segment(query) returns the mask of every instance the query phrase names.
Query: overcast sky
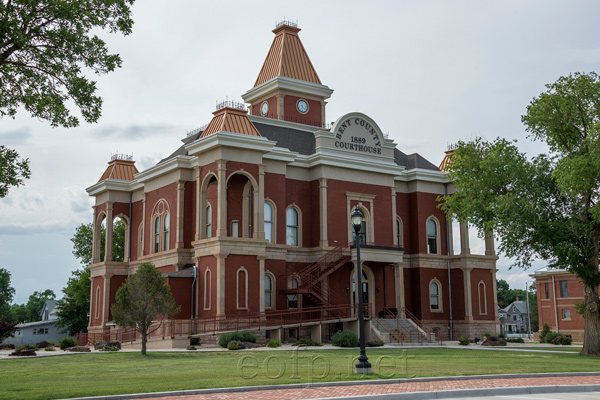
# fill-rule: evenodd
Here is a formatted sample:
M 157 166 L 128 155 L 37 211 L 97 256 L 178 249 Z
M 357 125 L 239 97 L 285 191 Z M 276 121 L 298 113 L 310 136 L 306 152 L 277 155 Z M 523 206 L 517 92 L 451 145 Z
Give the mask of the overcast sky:
M 491 140 L 498 136 L 518 140 L 520 147 L 533 155 L 546 150 L 542 144 L 529 141 L 520 119 L 530 101 L 560 76 L 577 71 L 598 71 L 600 63 L 600 2 L 590 1 L 349 1 L 299 1 L 219 2 L 139 0 L 133 7 L 134 31 L 128 38 L 100 32 L 111 50 L 123 57 L 123 67 L 115 72 L 98 78 L 98 88 L 104 102 L 100 123 L 71 129 L 51 128 L 48 122 L 33 119 L 22 109 L 15 120 L 0 119 L 0 143 L 31 159 L 32 178 L 21 188 L 11 190 L 7 198 L 0 199 L 0 267 L 10 270 L 16 293 L 14 301 L 22 304 L 34 290 L 53 289 L 59 296 L 71 272 L 81 266 L 73 256 L 70 239 L 79 224 L 91 222 L 93 201 L 84 190 L 98 181 L 113 153 L 132 153 L 138 169 L 144 170 L 179 147 L 187 131 L 209 122 L 217 100 L 241 100 L 241 95 L 253 86 L 272 41 L 275 23 L 284 18 L 299 22 L 300 37 L 323 84 L 335 90 L 326 109 L 329 122 L 348 112 L 360 111 L 372 117 L 404 153 L 419 153 L 436 165 L 441 162 L 448 143 L 481 136 Z M 506 270 L 511 261 L 500 258 L 498 278 L 507 279 L 512 287 L 524 288 L 528 272 Z

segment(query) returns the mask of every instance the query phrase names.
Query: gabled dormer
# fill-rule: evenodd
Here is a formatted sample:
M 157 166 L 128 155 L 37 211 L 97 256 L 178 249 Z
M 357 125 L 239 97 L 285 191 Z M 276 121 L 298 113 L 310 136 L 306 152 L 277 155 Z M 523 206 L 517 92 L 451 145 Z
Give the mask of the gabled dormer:
M 250 103 L 250 110 L 253 115 L 316 126 L 323 126 L 325 122 L 325 109 L 326 101 L 334 91 L 322 84 L 298 35 L 299 29 L 296 24 L 288 21 L 281 21 L 273 31 L 275 37 L 264 63 L 253 88 L 246 92 L 242 97 L 246 103 Z

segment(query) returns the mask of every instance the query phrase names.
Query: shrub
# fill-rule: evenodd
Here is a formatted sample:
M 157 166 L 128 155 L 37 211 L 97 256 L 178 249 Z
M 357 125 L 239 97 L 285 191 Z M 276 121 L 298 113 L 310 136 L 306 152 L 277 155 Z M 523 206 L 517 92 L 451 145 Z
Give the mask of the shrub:
M 301 339 L 296 342 L 297 343 L 292 344 L 292 346 L 321 346 L 321 344 L 316 342 L 314 342 L 310 339 L 308 338 L 304 338 L 306 339 Z
M 282 345 L 280 340 L 276 339 L 273 339 L 267 343 L 267 347 L 273 348 L 280 347 Z
M 482 335 L 485 337 L 491 337 L 492 335 L 488 332 L 486 332 Z
M 552 343 L 556 345 L 571 345 L 572 341 L 572 339 L 568 337 L 564 336 L 562 336 L 554 339 Z
M 238 350 L 243 349 L 245 348 L 244 344 L 241 341 L 233 340 L 229 342 L 228 341 L 227 348 L 230 350 Z
M 192 345 L 189 346 L 185 349 L 190 350 L 195 350 L 197 349 L 196 346 Z
M 524 343 L 524 339 L 522 338 L 509 338 L 505 340 L 508 342 L 515 343 Z
M 36 343 L 36 345 L 39 348 L 45 348 L 53 346 L 53 344 L 49 342 L 45 341 L 43 341 Z
M 546 339 L 545 338 L 548 333 L 550 333 L 550 329 L 547 323 L 544 323 L 543 329 L 542 330 L 539 335 L 539 342 L 541 343 L 545 343 L 546 341 Z
M 101 351 L 105 351 L 110 352 L 119 351 L 120 349 L 120 347 L 111 345 L 106 344 L 108 345 L 103 346 L 101 350 Z
M 24 344 L 20 346 L 18 346 L 15 350 L 15 351 L 32 350 L 36 351 L 37 349 L 38 351 L 38 346 L 29 344 Z
M 500 333 L 498 337 L 500 338 L 504 338 L 507 336 L 503 333 Z
M 191 338 L 190 339 L 190 346 L 197 346 L 201 345 L 201 341 L 199 337 L 193 337 Z
M 53 347 L 47 347 L 43 350 L 46 351 L 55 351 L 55 348 Z
M 507 341 L 504 339 L 500 339 L 499 342 L 501 346 L 505 346 L 507 345 Z
M 334 334 L 331 339 L 333 345 L 340 347 L 358 347 L 359 343 L 357 335 L 353 332 L 349 330 L 342 330 L 344 331 L 339 331 Z
M 85 346 L 74 346 L 66 349 L 64 350 L 71 352 L 91 352 L 91 350 L 89 347 Z
M 65 337 L 61 339 L 60 339 L 59 343 L 61 351 L 62 350 L 64 350 L 68 348 L 76 346 L 77 344 L 73 338 L 71 337 Z
M 379 347 L 384 345 L 384 342 L 380 340 L 372 340 L 374 341 L 369 341 L 365 343 L 365 346 L 368 347 Z
M 228 343 L 232 341 L 240 341 L 256 343 L 256 336 L 251 333 L 247 331 L 238 331 L 236 332 L 232 332 L 226 333 L 221 335 L 219 339 L 219 345 L 224 348 L 228 348 Z
M 469 343 L 469 341 L 467 337 L 463 335 L 459 337 L 459 344 L 465 346 L 467 346 Z
M 557 337 L 562 336 L 562 334 L 558 332 L 549 332 L 544 336 L 545 343 L 547 343 L 551 344 L 553 340 Z

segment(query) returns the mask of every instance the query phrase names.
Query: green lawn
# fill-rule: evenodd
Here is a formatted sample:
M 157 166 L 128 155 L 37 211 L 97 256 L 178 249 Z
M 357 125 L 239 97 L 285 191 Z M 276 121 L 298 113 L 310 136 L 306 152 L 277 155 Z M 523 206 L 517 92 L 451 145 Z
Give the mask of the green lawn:
M 573 352 L 577 352 L 575 353 L 581 352 L 582 348 L 582 346 L 538 346 L 534 347 L 518 347 L 518 349 L 527 350 L 535 350 L 554 351 Z
M 2 378 L 0 389 L 0 399 L 51 399 L 103 395 L 221 387 L 368 379 L 536 372 L 556 372 L 599 371 L 598 360 L 583 355 L 568 353 L 564 354 L 484 351 L 438 348 L 434 349 L 368 349 L 367 354 L 373 366 L 374 374 L 368 378 L 354 374 L 352 358 L 358 355 L 358 350 L 245 351 L 233 352 L 150 353 L 145 357 L 138 353 L 99 353 L 14 360 L 8 359 L 0 360 L 0 371 Z

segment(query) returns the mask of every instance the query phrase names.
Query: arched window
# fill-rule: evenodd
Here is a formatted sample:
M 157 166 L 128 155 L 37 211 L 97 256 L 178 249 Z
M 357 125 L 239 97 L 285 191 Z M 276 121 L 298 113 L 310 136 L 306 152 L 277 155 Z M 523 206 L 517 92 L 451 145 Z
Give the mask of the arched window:
M 154 252 L 158 254 L 160 247 L 160 217 L 156 216 L 154 220 Z
M 367 221 L 365 217 L 366 215 L 363 211 L 363 219 L 361 223 L 361 228 L 359 232 L 359 237 L 361 245 L 366 243 L 367 231 L 366 227 L 367 225 Z M 356 233 L 353 226 L 352 228 L 351 226 L 352 232 L 352 239 L 354 243 L 356 240 Z
M 144 242 L 143 227 L 143 223 L 140 223 L 138 230 L 138 258 L 142 256 L 143 256 L 143 246 Z
M 286 213 L 286 244 L 290 246 L 299 246 L 299 223 L 298 212 L 295 208 L 289 207 Z
M 427 250 L 429 254 L 438 254 L 438 227 L 436 221 L 430 218 L 427 222 Z
M 247 309 L 248 297 L 248 275 L 246 269 L 242 266 L 237 272 L 237 298 L 236 303 L 237 309 Z
M 396 225 L 395 223 L 396 231 L 396 245 L 402 248 L 403 244 L 403 226 L 402 221 L 400 217 L 396 217 Z
M 268 202 L 264 202 L 264 224 L 265 238 L 268 242 L 273 243 L 273 207 Z
M 211 272 L 209 268 L 207 268 L 205 272 L 204 283 L 204 310 L 210 310 L 211 308 L 211 289 L 212 285 L 211 278 Z
M 163 250 L 168 250 L 169 248 L 169 237 L 170 221 L 170 217 L 168 212 L 164 215 L 163 236 Z
M 486 287 L 484 281 L 480 281 L 478 285 L 478 289 L 479 309 L 479 313 L 482 315 L 486 315 L 487 313 L 486 289 Z
M 207 205 L 206 210 L 206 237 L 211 239 L 212 235 L 212 209 L 211 205 Z
M 435 279 L 430 282 L 429 286 L 430 306 L 430 311 L 435 312 L 442 312 L 441 293 L 441 286 L 440 282 L 436 279 Z
M 266 309 L 270 309 L 274 308 L 274 301 L 273 297 L 274 287 L 274 277 L 270 273 L 266 273 L 264 279 L 264 305 Z
M 289 309 L 293 309 L 298 308 L 298 294 L 288 294 L 287 297 L 288 307 Z M 299 286 L 299 282 L 297 278 L 292 277 L 288 282 L 288 289 L 297 289 Z

